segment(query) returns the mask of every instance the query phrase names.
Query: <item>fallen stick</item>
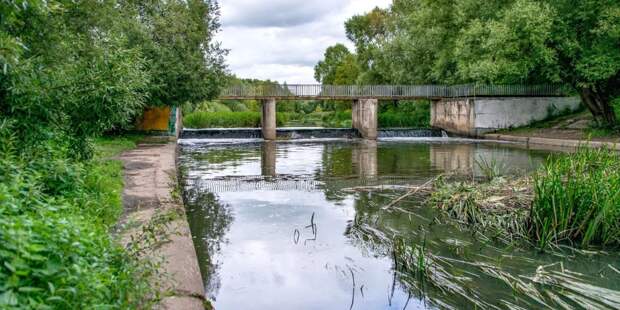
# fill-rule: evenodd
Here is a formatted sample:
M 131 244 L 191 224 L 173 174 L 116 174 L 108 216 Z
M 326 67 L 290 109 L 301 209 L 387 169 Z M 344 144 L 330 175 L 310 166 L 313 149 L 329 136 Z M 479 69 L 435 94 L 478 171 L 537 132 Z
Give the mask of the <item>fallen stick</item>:
M 358 192 L 367 191 L 384 190 L 388 190 L 409 189 L 411 190 L 416 189 L 431 189 L 430 187 L 424 188 L 420 188 L 420 186 L 402 185 L 378 185 L 376 186 L 364 186 L 354 187 L 344 188 L 340 191 L 347 192 Z
M 395 205 L 404 199 L 416 193 L 422 189 L 425 188 L 429 188 L 432 183 L 436 181 L 439 177 L 439 176 L 436 177 L 428 181 L 421 186 L 413 188 L 408 192 L 392 201 L 387 205 L 381 208 L 384 210 L 389 208 Z

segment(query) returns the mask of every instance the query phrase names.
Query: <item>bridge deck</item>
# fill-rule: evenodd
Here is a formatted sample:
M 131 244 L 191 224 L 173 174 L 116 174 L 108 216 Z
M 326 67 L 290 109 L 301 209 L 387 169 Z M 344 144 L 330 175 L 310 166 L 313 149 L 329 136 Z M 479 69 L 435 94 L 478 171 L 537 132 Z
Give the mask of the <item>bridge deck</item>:
M 366 85 L 362 86 L 356 85 L 288 85 L 270 84 L 257 86 L 239 85 L 230 86 L 224 89 L 219 97 L 221 99 L 250 100 L 272 99 L 285 100 L 347 100 L 371 98 L 375 99 L 394 100 L 433 99 L 465 97 L 529 97 L 566 96 L 568 92 L 566 87 L 562 85 L 455 85 L 451 86 L 439 85 Z

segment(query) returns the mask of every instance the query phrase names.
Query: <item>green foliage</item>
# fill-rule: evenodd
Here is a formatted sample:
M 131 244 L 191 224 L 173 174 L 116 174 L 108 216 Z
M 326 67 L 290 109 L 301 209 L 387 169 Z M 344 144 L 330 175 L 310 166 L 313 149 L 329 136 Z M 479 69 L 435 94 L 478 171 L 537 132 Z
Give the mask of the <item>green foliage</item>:
M 121 136 L 106 136 L 95 139 L 95 159 L 106 160 L 119 155 L 124 151 L 132 149 L 136 147 L 138 141 L 142 140 L 144 136 L 139 134 L 132 135 L 128 134 L 124 134 Z
M 352 113 L 349 109 L 349 111 L 342 111 L 326 112 L 322 113 L 321 121 L 320 125 L 328 127 L 341 128 L 351 128 L 352 124 Z
M 330 85 L 354 85 L 359 74 L 359 69 L 356 62 L 355 56 L 342 44 L 337 44 L 327 48 L 324 57 L 314 68 L 314 76 L 316 80 L 323 84 Z
M 620 54 L 618 48 L 620 41 L 620 2 L 612 0 L 579 1 L 561 0 L 546 1 L 529 0 L 488 1 L 482 0 L 394 0 L 388 10 L 375 9 L 365 14 L 351 17 L 345 24 L 347 36 L 355 45 L 356 49 L 352 56 L 358 63 L 349 67 L 358 71 L 357 84 L 458 84 L 467 83 L 520 84 L 563 83 L 573 87 L 598 122 L 606 126 L 613 126 L 616 118 L 609 102 L 620 94 Z
M 427 101 L 417 101 L 409 102 L 405 101 L 397 103 L 397 106 L 391 105 L 385 105 L 380 112 L 378 117 L 379 127 L 384 128 L 412 127 L 425 128 L 430 126 L 430 103 Z
M 216 1 L 208 0 L 192 0 L 188 1 L 174 0 L 172 1 L 156 1 L 152 2 L 132 1 L 124 2 L 124 9 L 136 15 L 140 21 L 138 28 L 133 34 L 131 43 L 141 49 L 148 61 L 148 71 L 153 81 L 149 86 L 149 96 L 153 104 L 174 106 L 189 102 L 195 103 L 215 98 L 224 82 L 224 57 L 226 53 L 213 38 L 220 27 L 219 20 L 219 8 Z
M 109 232 L 121 213 L 122 165 L 117 161 L 96 161 L 82 163 L 64 158 L 64 152 L 53 151 L 46 157 L 16 157 L 15 149 L 5 148 L 0 156 L 0 275 L 0 308 L 51 309 L 100 308 L 141 308 L 149 306 L 152 288 L 147 282 L 152 270 L 150 266 L 139 263 L 136 258 L 122 248 L 110 237 Z M 5 132 L 9 127 L 0 128 L 0 141 L 6 145 L 14 145 L 13 137 Z
M 261 114 L 258 112 L 214 112 L 199 111 L 191 113 L 185 115 L 183 121 L 185 128 L 241 128 L 243 127 L 256 128 L 261 127 Z M 276 122 L 279 127 L 286 122 L 286 114 L 278 113 L 276 115 Z
M 584 247 L 591 245 L 601 245 L 618 246 L 620 238 L 620 158 L 616 152 L 605 148 L 601 149 L 594 149 L 582 148 L 577 153 L 552 159 L 534 179 L 535 197 L 532 205 L 531 216 L 531 233 L 541 248 L 549 244 L 564 241 L 579 243 Z

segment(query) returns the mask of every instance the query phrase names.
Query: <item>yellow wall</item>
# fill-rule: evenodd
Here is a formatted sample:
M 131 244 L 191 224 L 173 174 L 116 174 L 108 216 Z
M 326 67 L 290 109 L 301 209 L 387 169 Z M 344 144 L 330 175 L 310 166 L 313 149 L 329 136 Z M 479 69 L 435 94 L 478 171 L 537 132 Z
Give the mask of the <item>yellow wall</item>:
M 171 111 L 170 107 L 166 106 L 167 107 L 150 107 L 145 109 L 142 119 L 139 120 L 138 125 L 138 129 L 145 131 L 169 131 L 169 120 Z

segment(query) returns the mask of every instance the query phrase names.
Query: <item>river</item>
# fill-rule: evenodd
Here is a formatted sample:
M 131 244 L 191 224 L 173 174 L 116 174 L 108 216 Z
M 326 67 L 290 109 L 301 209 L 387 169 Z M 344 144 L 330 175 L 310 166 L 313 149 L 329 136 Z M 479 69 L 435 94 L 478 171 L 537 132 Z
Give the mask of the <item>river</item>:
M 499 308 L 616 308 L 620 305 L 620 256 L 615 252 L 579 251 L 568 249 L 542 253 L 532 248 L 514 247 L 472 233 L 468 228 L 439 216 L 438 212 L 420 200 L 406 199 L 395 208 L 383 208 L 405 192 L 404 185 L 420 185 L 440 174 L 460 175 L 464 178 L 477 178 L 483 174 L 477 162 L 491 162 L 504 174 L 522 174 L 535 170 L 551 153 L 524 149 L 513 145 L 454 139 L 423 139 L 388 139 L 375 142 L 332 140 L 281 142 L 264 142 L 256 140 L 191 140 L 181 144 L 179 159 L 184 198 L 205 285 L 205 294 L 217 310 L 240 309 L 370 309 Z M 422 256 L 425 269 L 422 277 L 411 270 L 412 261 Z M 362 190 L 381 185 L 387 188 L 379 191 Z

